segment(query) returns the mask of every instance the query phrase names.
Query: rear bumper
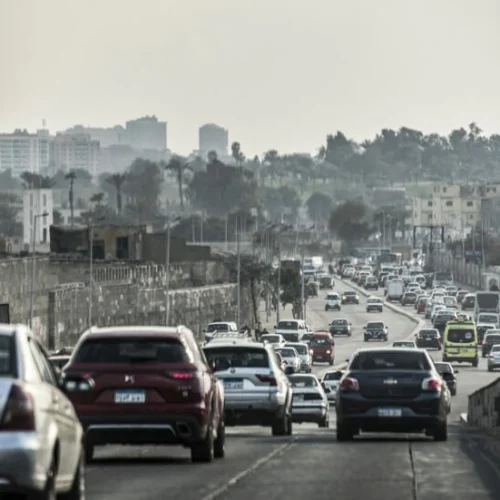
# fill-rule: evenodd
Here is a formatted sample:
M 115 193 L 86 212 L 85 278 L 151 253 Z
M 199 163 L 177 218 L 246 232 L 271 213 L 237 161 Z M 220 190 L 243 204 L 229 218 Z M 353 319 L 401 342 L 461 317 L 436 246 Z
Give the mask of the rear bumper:
M 86 442 L 95 445 L 115 444 L 148 445 L 188 444 L 198 442 L 205 437 L 209 421 L 209 415 L 207 411 L 204 415 L 176 414 L 148 415 L 116 415 L 112 416 L 100 415 L 79 415 L 81 421 L 85 431 Z
M 227 426 L 237 426 L 241 425 L 252 426 L 267 426 L 272 425 L 276 418 L 282 415 L 285 409 L 285 397 L 278 397 L 278 393 L 272 394 L 263 394 L 258 397 L 236 397 L 226 393 L 225 406 L 225 422 Z
M 374 311 L 383 312 L 383 306 L 369 306 L 366 308 L 367 312 Z
M 292 409 L 292 420 L 297 423 L 303 423 L 308 422 L 317 423 L 323 419 L 324 419 L 328 411 L 326 407 L 322 406 L 306 407 L 307 406 L 297 407 L 294 406 Z
M 416 343 L 418 348 L 439 348 L 442 346 L 441 345 L 440 341 L 436 340 L 430 341 L 422 341 L 420 340 Z
M 26 494 L 42 491 L 45 485 L 48 471 L 52 457 L 52 450 L 47 446 L 41 443 L 35 433 L 23 432 L 16 433 L 12 432 L 0 433 L 0 493 Z
M 313 354 L 312 358 L 313 362 L 333 362 L 334 360 L 334 355 L 330 354 L 323 354 L 319 353 L 317 354 Z

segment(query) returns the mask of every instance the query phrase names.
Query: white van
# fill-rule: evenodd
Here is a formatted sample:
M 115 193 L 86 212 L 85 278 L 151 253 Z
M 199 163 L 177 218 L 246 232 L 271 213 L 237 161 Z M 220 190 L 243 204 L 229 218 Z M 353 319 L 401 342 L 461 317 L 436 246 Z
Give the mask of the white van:
M 235 322 L 213 322 L 208 325 L 204 331 L 205 341 L 208 342 L 212 340 L 214 333 L 237 333 L 238 329 Z
M 387 292 L 386 299 L 388 302 L 395 301 L 401 301 L 404 294 L 405 288 L 403 280 L 398 279 L 394 279 L 387 284 Z
M 275 328 L 275 334 L 279 334 L 283 336 L 286 342 L 300 342 L 303 335 L 308 332 L 308 328 L 304 320 L 296 319 L 289 319 L 285 320 L 279 321 Z
M 340 311 L 341 309 L 341 299 L 338 293 L 333 292 L 329 292 L 325 297 L 325 311 L 333 310 L 337 310 Z

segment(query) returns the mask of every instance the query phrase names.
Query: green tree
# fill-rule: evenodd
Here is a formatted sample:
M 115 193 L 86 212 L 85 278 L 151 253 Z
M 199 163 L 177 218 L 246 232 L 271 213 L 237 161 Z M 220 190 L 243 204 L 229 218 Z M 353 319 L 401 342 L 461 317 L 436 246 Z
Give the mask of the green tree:
M 327 220 L 330 215 L 332 208 L 332 203 L 333 201 L 331 197 L 323 193 L 319 192 L 315 192 L 307 199 L 306 204 L 309 216 L 313 221 L 320 221 Z
M 176 178 L 178 186 L 179 198 L 181 210 L 184 210 L 184 193 L 185 175 L 188 170 L 192 172 L 192 169 L 188 163 L 186 158 L 184 158 L 178 155 L 174 155 L 170 160 L 168 164 L 165 166 L 165 170 L 175 173 Z
M 329 221 L 329 229 L 331 233 L 346 243 L 347 246 L 351 248 L 357 242 L 366 240 L 375 230 L 370 220 L 368 207 L 363 202 L 355 200 L 348 200 L 333 208 Z
M 9 237 L 14 237 L 22 235 L 23 228 L 22 223 L 18 222 L 19 208 L 18 208 L 21 203 L 20 197 L 10 194 L 4 193 L 0 195 L 0 234 Z
M 238 166 L 242 166 L 244 161 L 245 161 L 245 156 L 241 150 L 241 146 L 239 142 L 233 142 L 231 146 L 231 154 L 233 158 Z
M 122 201 L 122 189 L 124 184 L 126 180 L 126 173 L 116 173 L 105 177 L 105 182 L 113 187 L 115 191 L 116 199 L 116 205 L 118 214 L 121 214 L 123 206 Z

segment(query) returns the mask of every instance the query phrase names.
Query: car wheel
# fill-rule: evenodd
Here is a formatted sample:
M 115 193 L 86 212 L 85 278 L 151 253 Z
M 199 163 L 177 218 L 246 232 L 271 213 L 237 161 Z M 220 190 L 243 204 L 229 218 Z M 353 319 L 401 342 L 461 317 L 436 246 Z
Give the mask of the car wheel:
M 472 366 L 475 368 L 479 367 L 478 366 L 478 360 L 477 358 L 472 362 Z
M 90 463 L 93 459 L 94 455 L 94 445 L 90 443 L 85 443 L 84 446 L 84 451 L 85 461 L 86 463 Z
M 217 432 L 217 436 L 214 443 L 214 458 L 224 458 L 225 454 L 225 425 L 224 421 L 221 416 Z
M 57 500 L 57 496 L 55 479 L 56 475 L 56 462 L 53 460 L 48 471 L 46 483 L 43 491 L 39 493 L 29 497 L 33 500 Z
M 329 426 L 329 419 L 328 415 L 325 415 L 325 417 L 323 417 L 323 419 L 318 422 L 318 427 L 321 428 L 328 428 Z
M 275 436 L 281 436 L 286 435 L 288 430 L 289 425 L 289 418 L 285 411 L 282 417 L 276 417 L 275 421 L 272 426 L 272 435 Z
M 287 417 L 287 424 L 286 435 L 291 436 L 293 433 L 293 423 L 292 418 L 289 414 Z
M 451 395 L 454 396 L 458 395 L 457 394 L 457 390 L 453 390 L 452 392 L 451 390 Z
M 364 337 L 364 342 L 368 342 L 368 338 L 366 337 Z
M 490 366 L 488 366 L 488 372 L 493 372 L 493 368 Z
M 352 441 L 354 436 L 354 434 L 352 428 L 344 423 L 341 423 L 337 422 L 336 435 L 337 441 L 342 442 L 348 441 Z
M 329 360 L 329 365 L 332 366 L 333 366 L 334 362 L 334 360 Z
M 66 493 L 58 495 L 59 500 L 86 500 L 86 488 L 85 465 L 85 456 L 84 451 L 82 451 L 77 468 L 75 472 L 71 489 Z
M 193 463 L 199 463 L 203 462 L 205 463 L 212 462 L 214 455 L 214 444 L 213 425 L 210 420 L 205 437 L 202 441 L 191 446 L 191 459 Z
M 447 420 L 443 420 L 445 421 L 439 423 L 434 430 L 433 434 L 435 442 L 436 441 L 441 441 L 439 442 L 447 441 L 448 436 L 447 431 Z

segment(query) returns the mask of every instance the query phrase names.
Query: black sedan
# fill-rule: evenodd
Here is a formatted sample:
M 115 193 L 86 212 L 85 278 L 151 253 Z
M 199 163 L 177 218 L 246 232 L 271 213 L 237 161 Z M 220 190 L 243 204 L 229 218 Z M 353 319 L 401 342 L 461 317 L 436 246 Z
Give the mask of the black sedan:
M 421 349 L 361 349 L 356 352 L 340 382 L 336 402 L 337 428 L 337 441 L 348 441 L 361 432 L 424 433 L 438 441 L 447 441 L 447 417 L 450 411 L 451 393 L 427 352 Z
M 418 332 L 416 337 L 416 341 L 417 347 L 422 348 L 435 348 L 441 351 L 442 343 L 442 339 L 440 334 L 437 329 L 423 329 Z

